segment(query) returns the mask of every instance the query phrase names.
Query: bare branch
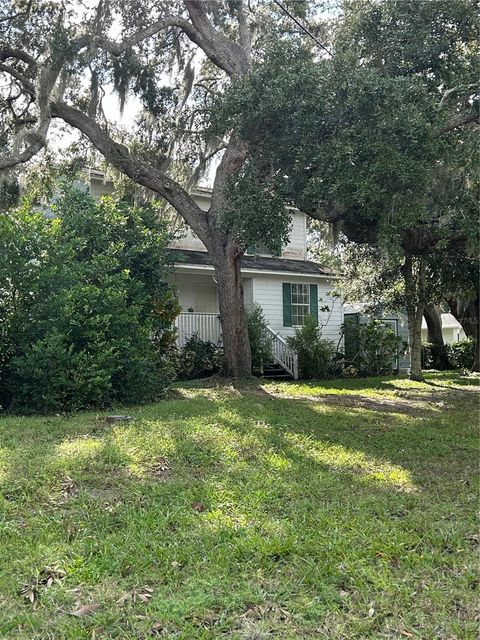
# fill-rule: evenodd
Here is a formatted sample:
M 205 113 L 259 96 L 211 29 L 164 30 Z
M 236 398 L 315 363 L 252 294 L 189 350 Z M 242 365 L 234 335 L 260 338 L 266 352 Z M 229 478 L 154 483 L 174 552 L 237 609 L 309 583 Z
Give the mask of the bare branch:
M 179 16 L 168 16 L 150 25 L 148 28 L 140 30 L 131 36 L 120 42 L 116 42 L 105 38 L 96 37 L 93 43 L 115 56 L 119 56 L 127 50 L 162 31 L 170 27 L 179 27 L 190 37 L 194 35 L 198 37 L 191 23 L 187 20 Z

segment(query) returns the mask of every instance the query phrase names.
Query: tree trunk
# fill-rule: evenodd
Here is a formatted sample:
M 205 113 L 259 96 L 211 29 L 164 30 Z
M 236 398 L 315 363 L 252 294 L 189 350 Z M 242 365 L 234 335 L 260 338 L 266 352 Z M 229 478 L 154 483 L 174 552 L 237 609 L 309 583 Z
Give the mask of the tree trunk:
M 409 328 L 409 333 L 410 353 L 411 363 L 410 380 L 423 381 L 422 366 L 422 352 L 421 331 L 423 311 L 423 305 L 409 305 L 407 308 L 407 313 Z
M 434 346 L 431 351 L 432 361 L 433 368 L 442 370 L 446 370 L 450 368 L 450 364 L 447 349 L 444 342 L 442 330 L 441 313 L 439 308 L 432 304 L 426 304 L 423 313 L 428 329 L 428 342 Z
M 418 258 L 418 268 L 414 270 L 414 259 L 412 255 L 407 252 L 402 270 L 405 286 L 405 293 L 407 314 L 409 329 L 410 354 L 411 362 L 410 379 L 416 381 L 423 381 L 422 366 L 422 351 L 421 332 L 422 320 L 425 303 L 425 261 L 423 257 Z
M 246 314 L 244 307 L 243 290 L 240 268 L 241 253 L 233 241 L 229 241 L 221 253 L 215 252 L 213 255 L 218 286 L 218 297 L 223 340 L 226 375 L 233 377 L 247 377 L 251 375 L 251 357 Z
M 440 346 L 444 346 L 444 342 L 442 330 L 442 326 L 440 309 L 434 305 L 426 304 L 423 313 L 427 325 L 428 333 L 428 342 Z

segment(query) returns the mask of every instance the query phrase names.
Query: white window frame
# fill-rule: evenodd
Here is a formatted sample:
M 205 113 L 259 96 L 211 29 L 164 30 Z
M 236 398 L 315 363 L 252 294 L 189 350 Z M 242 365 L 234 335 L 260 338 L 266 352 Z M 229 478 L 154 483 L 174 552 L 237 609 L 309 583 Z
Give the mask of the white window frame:
M 310 285 L 307 283 L 290 283 L 291 289 L 291 309 L 292 327 L 300 327 L 304 326 L 305 322 L 305 317 L 311 314 L 311 310 L 310 289 Z M 308 302 L 294 302 L 294 289 L 294 288 L 298 287 L 303 287 L 303 296 L 305 296 L 306 291 L 306 298 Z M 298 313 L 294 313 L 294 308 L 303 308 L 303 321 L 300 325 L 294 320 L 300 317 Z M 298 297 L 298 292 L 295 293 Z

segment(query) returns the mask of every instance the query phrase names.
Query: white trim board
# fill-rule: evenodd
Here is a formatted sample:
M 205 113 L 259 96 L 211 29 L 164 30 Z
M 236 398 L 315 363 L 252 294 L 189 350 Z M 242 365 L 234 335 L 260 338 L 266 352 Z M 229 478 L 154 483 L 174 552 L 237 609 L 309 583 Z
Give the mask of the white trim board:
M 284 276 L 292 278 L 298 277 L 319 278 L 334 280 L 338 279 L 341 276 L 310 273 L 302 273 L 290 271 L 264 270 L 256 269 L 241 269 L 241 274 L 256 275 L 273 275 Z M 187 273 L 192 270 L 197 271 L 201 271 L 214 272 L 214 267 L 211 265 L 193 265 L 186 263 L 174 264 L 175 271 L 179 273 Z

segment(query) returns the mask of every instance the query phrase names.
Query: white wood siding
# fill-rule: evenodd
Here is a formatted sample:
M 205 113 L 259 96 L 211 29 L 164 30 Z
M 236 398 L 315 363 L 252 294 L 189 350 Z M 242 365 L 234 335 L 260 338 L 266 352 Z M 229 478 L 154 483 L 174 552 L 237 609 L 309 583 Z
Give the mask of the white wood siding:
M 304 260 L 306 255 L 306 219 L 303 213 L 290 211 L 292 218 L 289 242 L 282 250 L 282 257 L 299 260 Z
M 282 248 L 282 257 L 299 260 L 304 260 L 306 255 L 306 218 L 303 213 L 289 209 L 288 212 L 291 217 L 291 229 L 288 244 Z M 178 238 L 172 242 L 170 246 L 181 249 L 201 251 L 206 251 L 204 244 L 188 226 L 184 222 L 179 222 L 179 229 Z M 93 198 L 97 199 L 104 195 L 111 195 L 114 189 L 113 182 L 108 179 L 104 181 L 101 177 L 92 177 L 90 180 L 90 192 Z M 193 198 L 200 208 L 204 210 L 209 210 L 211 196 L 209 192 L 193 193 Z
M 90 194 L 94 199 L 98 199 L 103 196 L 108 195 L 112 195 L 113 191 L 113 183 L 109 180 L 105 181 L 96 179 L 94 181 L 93 178 L 90 182 Z
M 282 257 L 291 259 L 304 260 L 306 255 L 306 219 L 303 213 L 289 211 L 292 218 L 290 239 L 288 244 L 282 248 Z M 190 228 L 184 225 L 181 229 L 179 238 L 172 242 L 171 246 L 176 248 L 189 250 L 206 251 L 204 244 L 193 232 Z M 208 209 L 209 199 L 205 197 L 200 198 L 196 197 L 194 198 L 202 209 Z
M 244 292 L 244 305 L 246 309 L 250 309 L 253 305 L 254 301 L 253 294 L 253 281 L 252 277 L 247 279 L 243 280 Z
M 340 328 L 343 322 L 343 311 L 341 298 L 332 297 L 331 293 L 335 288 L 334 282 L 327 279 L 293 275 L 289 276 L 255 276 L 253 284 L 254 294 L 254 300 L 262 306 L 266 319 L 274 330 L 285 336 L 289 336 L 295 334 L 295 327 L 283 327 L 283 295 L 282 282 L 295 283 L 318 284 L 318 293 L 319 323 L 323 325 L 322 332 L 323 337 L 332 341 L 337 344 L 341 334 Z M 330 312 L 320 311 L 322 306 L 329 306 Z

